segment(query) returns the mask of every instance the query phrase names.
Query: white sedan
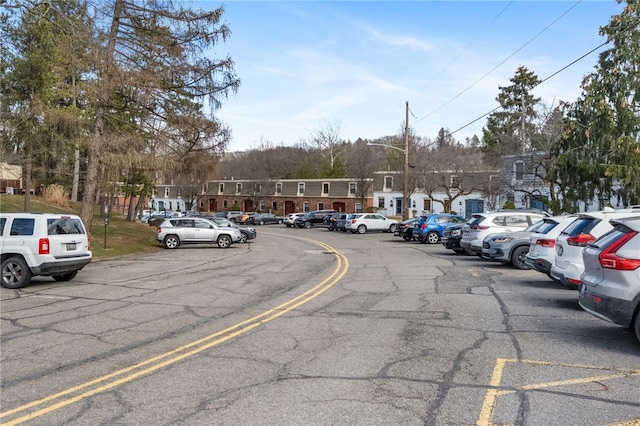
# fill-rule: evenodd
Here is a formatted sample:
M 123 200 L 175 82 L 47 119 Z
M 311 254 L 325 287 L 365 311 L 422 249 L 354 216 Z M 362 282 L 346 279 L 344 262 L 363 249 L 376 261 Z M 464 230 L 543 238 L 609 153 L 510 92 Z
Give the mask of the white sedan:
M 375 231 L 394 232 L 397 225 L 398 221 L 394 219 L 390 219 L 380 214 L 374 213 L 357 213 L 359 214 L 348 215 L 346 223 L 346 230 L 351 232 L 363 234 L 369 231 Z

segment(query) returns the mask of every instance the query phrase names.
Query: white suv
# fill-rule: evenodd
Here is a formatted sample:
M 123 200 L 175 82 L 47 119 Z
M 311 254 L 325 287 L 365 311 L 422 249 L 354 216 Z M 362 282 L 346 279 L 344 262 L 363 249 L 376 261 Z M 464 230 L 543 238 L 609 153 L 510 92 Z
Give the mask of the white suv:
M 76 215 L 58 214 L 0 213 L 0 239 L 1 269 L 0 284 L 6 288 L 15 289 L 27 286 L 33 276 L 51 276 L 57 281 L 68 281 L 74 278 L 79 270 L 91 262 L 92 256 L 85 228 L 80 218 Z
M 551 216 L 544 212 L 521 210 L 505 210 L 494 212 L 473 214 L 471 219 L 463 226 L 462 235 L 460 246 L 471 254 L 481 255 L 484 238 L 489 235 L 501 232 L 508 232 L 521 231 L 546 217 Z
M 553 279 L 570 288 L 578 289 L 581 282 L 581 275 L 584 271 L 584 266 L 582 253 L 584 248 L 601 236 L 610 231 L 614 227 L 609 222 L 610 220 L 640 215 L 640 208 L 634 209 L 609 210 L 581 213 L 576 220 L 557 236 L 555 247 L 556 251 L 553 265 L 551 265 L 550 274 Z

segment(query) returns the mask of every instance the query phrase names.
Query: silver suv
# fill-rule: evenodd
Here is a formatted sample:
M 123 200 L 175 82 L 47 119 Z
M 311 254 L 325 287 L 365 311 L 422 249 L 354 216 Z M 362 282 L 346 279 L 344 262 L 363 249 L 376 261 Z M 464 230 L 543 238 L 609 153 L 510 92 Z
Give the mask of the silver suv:
M 177 248 L 182 244 L 195 244 L 199 243 L 212 244 L 216 244 L 221 248 L 227 248 L 233 244 L 242 240 L 242 233 L 237 227 L 222 226 L 211 220 L 205 218 L 189 217 L 182 218 L 171 218 L 164 221 L 157 229 L 156 240 L 165 245 L 166 248 L 173 249 Z
M 73 279 L 79 270 L 91 262 L 92 256 L 85 228 L 80 218 L 76 215 L 58 214 L 0 213 L 1 285 L 7 288 L 15 289 L 27 286 L 33 276 L 51 276 L 57 281 L 68 281 Z
M 640 341 L 640 213 L 635 216 L 611 220 L 610 224 L 614 228 L 595 241 L 588 244 L 583 250 L 584 271 L 581 276 L 581 284 L 579 288 L 579 304 L 585 310 L 598 317 L 626 327 L 630 327 Z
M 483 240 L 489 235 L 501 232 L 506 232 L 523 231 L 531 225 L 549 216 L 547 213 L 539 211 L 517 210 L 506 210 L 494 212 L 474 214 L 470 220 L 463 226 L 460 246 L 470 254 L 482 255 Z

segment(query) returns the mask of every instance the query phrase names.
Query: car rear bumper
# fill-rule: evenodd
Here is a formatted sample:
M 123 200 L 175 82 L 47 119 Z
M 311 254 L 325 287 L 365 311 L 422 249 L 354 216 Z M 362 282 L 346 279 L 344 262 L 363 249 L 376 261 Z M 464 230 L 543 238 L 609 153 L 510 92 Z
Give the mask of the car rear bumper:
M 635 311 L 640 303 L 640 295 L 633 300 L 624 300 L 600 294 L 592 287 L 584 284 L 580 286 L 578 296 L 579 304 L 585 310 L 593 315 L 622 326 L 630 327 Z
M 442 245 L 447 249 L 462 248 L 460 242 L 460 238 L 453 238 L 443 237 L 441 240 Z
M 471 241 L 460 240 L 460 246 L 466 250 L 472 253 L 477 255 L 481 255 L 482 251 L 482 247 L 473 245 Z
M 66 260 L 47 263 L 48 262 L 43 263 L 38 266 L 30 268 L 33 274 L 43 276 L 57 275 L 80 270 L 85 266 L 90 263 L 92 259 L 91 255 L 87 255 L 79 258 L 74 258 Z
M 550 270 L 552 265 L 550 262 L 545 259 L 537 258 L 539 259 L 533 259 L 525 256 L 525 265 L 536 271 L 544 273 L 548 275 L 550 274 Z

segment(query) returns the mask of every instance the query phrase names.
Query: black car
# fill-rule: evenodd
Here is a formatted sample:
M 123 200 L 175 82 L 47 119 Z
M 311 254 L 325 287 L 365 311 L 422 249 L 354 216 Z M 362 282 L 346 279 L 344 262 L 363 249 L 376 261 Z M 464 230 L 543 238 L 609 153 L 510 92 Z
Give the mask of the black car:
M 271 213 L 258 213 L 249 217 L 247 221 L 248 224 L 256 225 L 277 224 L 283 224 L 283 218 L 275 215 Z
M 420 219 L 418 218 L 411 218 L 401 222 L 397 225 L 394 231 L 394 236 L 402 237 L 406 241 L 414 240 L 413 233 L 415 223 Z
M 311 211 L 306 214 L 302 216 L 297 217 L 294 221 L 294 227 L 303 228 L 309 228 L 315 225 L 323 223 L 324 219 L 327 214 L 335 213 L 335 210 L 317 210 L 315 211 Z
M 347 213 L 342 213 L 338 212 L 333 214 L 329 215 L 328 219 L 325 220 L 325 227 L 330 231 L 342 230 L 343 232 L 346 231 L 345 225 Z
M 441 241 L 445 248 L 454 250 L 457 253 L 465 253 L 465 249 L 461 247 L 460 242 L 462 238 L 462 232 L 463 224 L 455 225 L 449 226 L 444 229 L 443 234 Z

